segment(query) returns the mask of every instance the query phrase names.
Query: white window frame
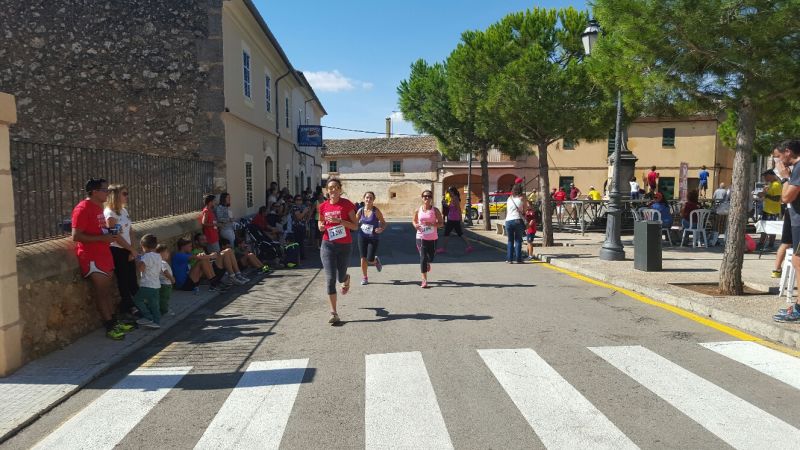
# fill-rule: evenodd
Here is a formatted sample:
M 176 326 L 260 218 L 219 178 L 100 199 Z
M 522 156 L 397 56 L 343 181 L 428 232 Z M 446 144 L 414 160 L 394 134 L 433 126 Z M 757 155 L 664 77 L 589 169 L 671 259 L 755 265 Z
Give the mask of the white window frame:
M 249 47 L 242 41 L 242 73 L 243 89 L 242 93 L 246 103 L 250 106 L 252 106 L 253 93 L 252 76 L 253 58 Z
M 244 158 L 244 174 L 243 181 L 244 179 L 245 206 L 248 211 L 253 208 L 255 204 L 254 193 L 254 176 L 253 172 L 254 168 L 253 159 L 252 155 L 246 154 Z M 248 168 L 249 170 L 249 176 L 248 173 Z
M 271 86 L 272 82 L 271 73 L 266 68 L 264 72 L 265 92 L 265 107 L 267 113 L 271 113 Z

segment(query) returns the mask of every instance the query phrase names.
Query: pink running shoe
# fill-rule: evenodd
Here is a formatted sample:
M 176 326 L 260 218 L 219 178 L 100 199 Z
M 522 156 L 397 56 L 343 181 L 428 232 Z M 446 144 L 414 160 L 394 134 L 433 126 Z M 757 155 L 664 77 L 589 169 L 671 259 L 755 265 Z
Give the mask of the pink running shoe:
M 438 254 L 442 254 L 446 253 L 446 249 L 442 247 L 443 248 L 437 248 L 435 253 Z
M 421 283 L 421 288 L 427 288 L 428 286 L 426 279 L 425 281 L 424 279 Z

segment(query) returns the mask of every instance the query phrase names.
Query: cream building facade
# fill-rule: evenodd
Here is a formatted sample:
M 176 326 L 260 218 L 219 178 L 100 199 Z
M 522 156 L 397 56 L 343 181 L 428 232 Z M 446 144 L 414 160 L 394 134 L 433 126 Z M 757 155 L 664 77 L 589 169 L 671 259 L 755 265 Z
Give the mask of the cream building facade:
M 354 202 L 360 202 L 365 192 L 372 191 L 376 196 L 375 205 L 379 207 L 386 217 L 409 218 L 413 212 L 421 203 L 420 195 L 424 189 L 436 190 L 435 197 L 440 195 L 440 186 L 437 168 L 440 156 L 435 138 L 430 136 L 416 137 L 324 140 L 323 156 L 327 171 L 325 178 L 337 178 L 342 181 L 344 196 Z
M 303 74 L 295 69 L 264 21 L 250 0 L 231 0 L 223 3 L 222 24 L 225 111 L 221 114 L 225 138 L 226 190 L 232 195 L 233 215 L 240 216 L 255 213 L 259 207 L 266 204 L 266 189 L 273 181 L 295 193 L 319 185 L 322 177 L 322 165 L 319 148 L 298 146 L 298 125 L 319 125 L 322 118 L 327 113 Z

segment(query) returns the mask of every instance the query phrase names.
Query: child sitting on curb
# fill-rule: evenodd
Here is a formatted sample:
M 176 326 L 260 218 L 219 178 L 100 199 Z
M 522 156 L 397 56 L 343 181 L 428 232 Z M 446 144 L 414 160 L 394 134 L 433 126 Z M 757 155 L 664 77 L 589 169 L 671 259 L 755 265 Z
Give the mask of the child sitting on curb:
M 134 303 L 141 313 L 143 317 L 137 320 L 137 324 L 153 329 L 160 328 L 160 322 L 161 314 L 159 304 L 159 292 L 161 285 L 159 279 L 162 269 L 162 257 L 155 251 L 158 244 L 157 239 L 153 234 L 147 234 L 141 238 L 140 243 L 143 251 L 137 259 L 137 270 L 141 273 L 140 282 L 140 287 L 134 298 Z

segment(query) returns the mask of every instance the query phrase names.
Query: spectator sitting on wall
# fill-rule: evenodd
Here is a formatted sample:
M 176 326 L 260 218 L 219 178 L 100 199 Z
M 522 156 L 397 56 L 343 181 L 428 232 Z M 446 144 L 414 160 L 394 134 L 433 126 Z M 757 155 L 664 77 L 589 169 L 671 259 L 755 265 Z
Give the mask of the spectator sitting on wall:
M 76 205 L 72 213 L 72 239 L 76 244 L 75 249 L 82 276 L 90 281 L 94 292 L 96 305 L 101 319 L 105 327 L 107 337 L 114 340 L 121 340 L 125 338 L 125 333 L 131 331 L 134 327 L 119 322 L 113 315 L 113 304 L 111 298 L 111 290 L 112 282 L 111 273 L 114 269 L 114 263 L 110 248 L 110 244 L 118 241 L 118 235 L 108 229 L 104 219 L 103 206 L 108 197 L 108 183 L 103 179 L 90 178 L 85 185 L 87 197 Z
M 219 280 L 222 284 L 229 285 L 234 284 L 241 285 L 250 281 L 242 275 L 237 264 L 234 253 L 230 247 L 229 242 L 224 238 L 220 238 L 220 248 L 224 242 L 228 242 L 228 247 L 226 251 L 222 249 L 218 252 L 212 250 L 208 243 L 205 235 L 198 233 L 194 235 L 194 247 L 192 251 L 196 256 L 204 254 L 212 259 L 215 276 L 215 280 Z
M 243 268 L 254 268 L 259 270 L 264 273 L 272 272 L 269 266 L 261 262 L 244 239 L 237 239 L 234 251 L 239 266 Z
M 250 222 L 274 241 L 278 241 L 280 237 L 281 232 L 278 228 L 271 225 L 270 224 L 267 218 L 267 206 L 261 206 Z
M 211 286 L 209 290 L 214 291 L 218 290 L 219 282 L 216 278 L 212 263 L 213 256 L 207 255 L 201 252 L 194 253 L 192 247 L 192 242 L 184 238 L 180 238 L 176 245 L 176 251 L 172 256 L 172 270 L 175 281 L 175 289 L 185 291 L 192 291 L 196 289 L 204 277 L 210 281 Z

